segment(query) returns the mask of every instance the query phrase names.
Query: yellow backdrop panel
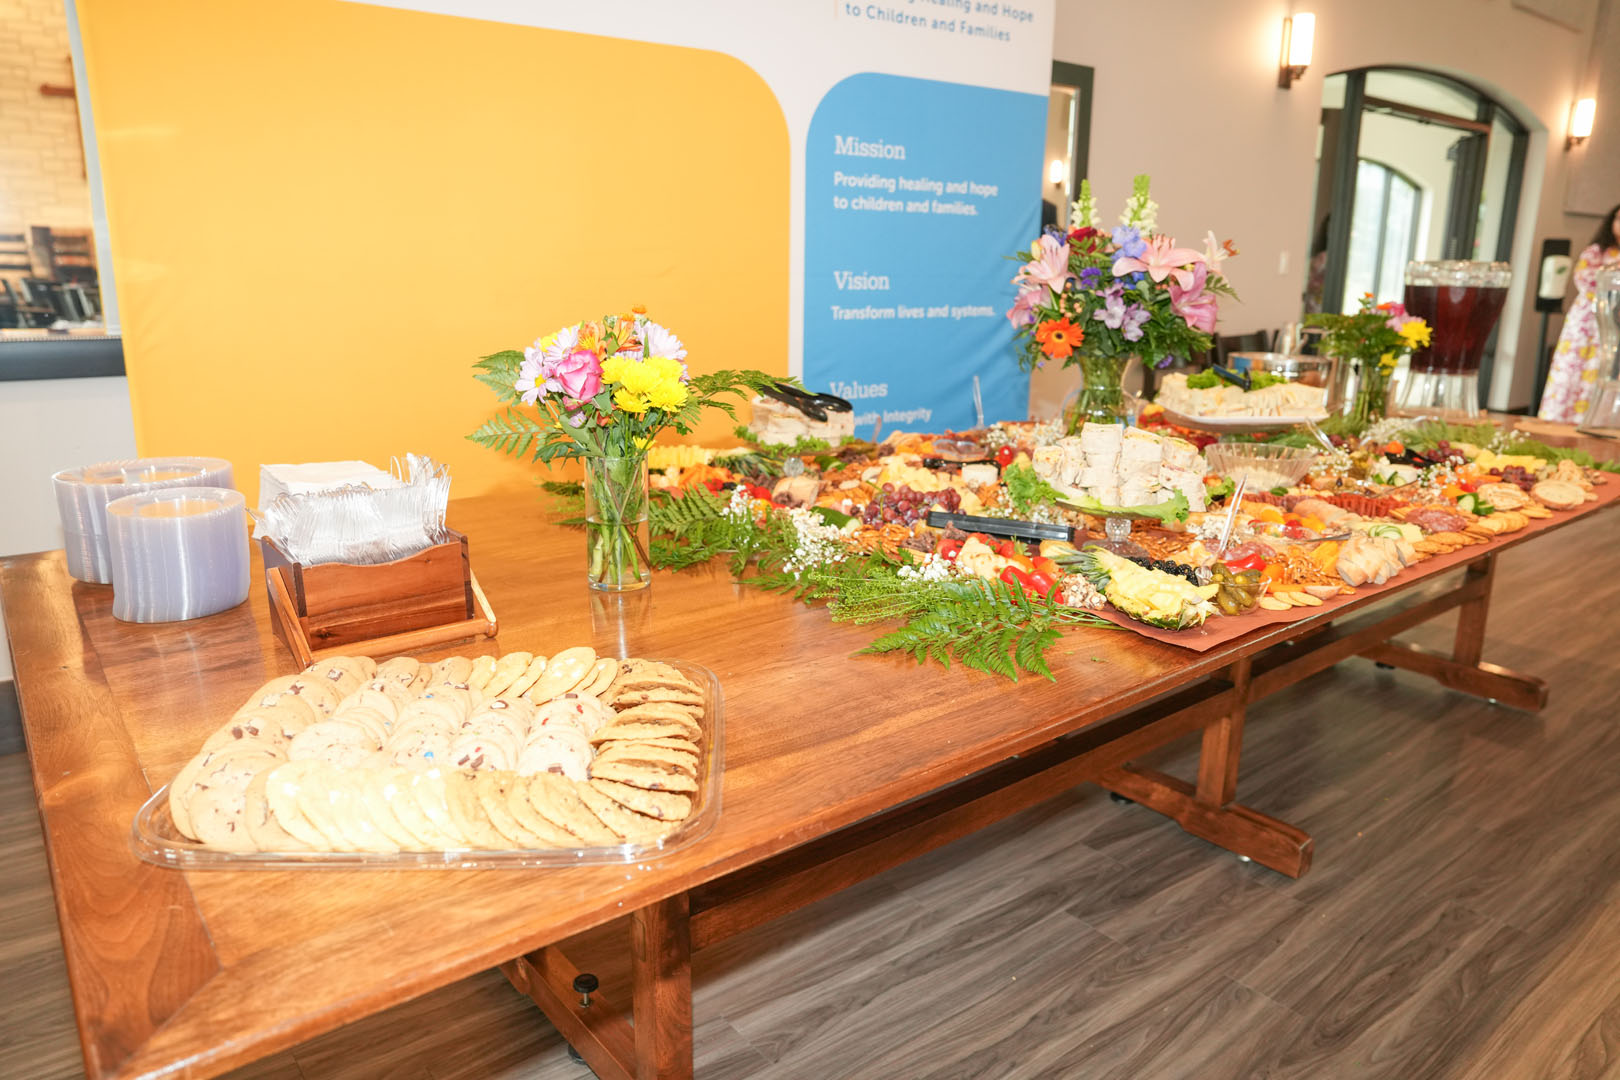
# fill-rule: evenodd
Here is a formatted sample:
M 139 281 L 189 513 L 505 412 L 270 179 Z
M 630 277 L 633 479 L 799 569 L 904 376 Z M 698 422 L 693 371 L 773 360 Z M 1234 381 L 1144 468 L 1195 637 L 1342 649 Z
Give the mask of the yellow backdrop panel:
M 715 53 L 318 0 L 220 4 L 217 0 L 80 0 L 89 83 L 97 123 L 137 440 L 141 454 L 207 454 L 230 458 L 251 503 L 261 462 L 362 458 L 380 464 L 410 449 L 450 463 L 459 495 L 530 484 L 536 472 L 463 439 L 493 411 L 493 395 L 470 377 L 476 357 L 525 343 L 564 324 L 643 303 L 686 341 L 694 370 L 749 366 L 786 373 L 788 286 L 788 144 L 784 119 L 769 88 L 741 62 Z M 730 430 L 720 417 L 698 434 L 711 439 Z

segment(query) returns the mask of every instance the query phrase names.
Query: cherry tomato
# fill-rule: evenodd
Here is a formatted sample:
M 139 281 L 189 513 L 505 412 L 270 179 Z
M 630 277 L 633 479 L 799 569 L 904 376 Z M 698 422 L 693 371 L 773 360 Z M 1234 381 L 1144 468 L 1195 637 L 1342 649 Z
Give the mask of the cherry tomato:
M 954 562 L 959 555 L 962 545 L 962 541 L 953 539 L 944 539 L 940 543 L 936 551 L 940 558 L 947 562 Z
M 998 466 L 1004 468 L 1011 464 L 1015 459 L 1017 455 L 1013 447 L 1009 446 L 1002 446 L 997 451 L 995 455 L 995 460 Z
M 1036 570 L 1028 575 L 1029 584 L 1040 596 L 1050 598 L 1057 585 L 1052 576 L 1041 570 Z
M 997 546 L 997 542 L 992 539 L 987 535 L 982 533 L 975 532 L 969 534 L 968 539 L 972 540 L 976 540 L 994 550 Z
M 723 481 L 715 478 L 708 479 L 710 480 L 703 481 L 703 485 L 712 493 L 718 494 L 723 489 Z
M 996 544 L 996 550 L 998 554 L 1004 557 L 1011 557 L 1017 554 L 1017 550 L 1015 542 L 1011 539 L 1005 539 Z

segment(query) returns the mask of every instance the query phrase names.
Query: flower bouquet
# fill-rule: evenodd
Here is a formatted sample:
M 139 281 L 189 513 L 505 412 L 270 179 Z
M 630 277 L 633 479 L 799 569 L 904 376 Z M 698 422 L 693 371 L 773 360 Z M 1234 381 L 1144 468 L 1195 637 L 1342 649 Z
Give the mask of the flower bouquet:
M 1230 240 L 1220 244 L 1210 232 L 1203 252 L 1177 246 L 1174 238 L 1156 232 L 1157 206 L 1149 195 L 1149 176 L 1139 175 L 1116 229 L 1102 232 L 1089 182 L 1083 180 L 1079 200 L 1073 205 L 1069 232 L 1051 228 L 1017 256 L 1024 264 L 1012 281 L 1020 290 L 1007 316 L 1023 343 L 1019 363 L 1030 371 L 1051 359 L 1082 368 L 1084 380 L 1079 401 L 1068 419 L 1071 432 L 1086 420 L 1119 421 L 1125 417 L 1121 381 L 1126 362 L 1133 356 L 1159 367 L 1210 349 L 1221 296 L 1236 297 L 1219 270 L 1222 260 L 1237 253 Z
M 477 379 L 489 386 L 508 407 L 504 414 L 488 421 L 467 438 L 491 449 L 549 464 L 558 460 L 583 459 L 589 585 L 599 590 L 624 591 L 650 585 L 646 450 L 666 427 L 687 435 L 708 407 L 735 414 L 725 395 L 745 398 L 782 379 L 755 370 L 728 370 L 693 376 L 687 368 L 685 347 L 672 331 L 648 319 L 640 306 L 629 312 L 567 326 L 521 350 L 499 351 L 476 362 Z
M 1389 381 L 1401 357 L 1430 344 L 1431 330 L 1423 319 L 1408 315 L 1403 305 L 1393 301 L 1375 304 L 1373 294 L 1365 293 L 1360 301 L 1360 310 L 1353 314 L 1314 313 L 1306 317 L 1306 325 L 1325 328 L 1319 349 L 1324 355 L 1337 356 L 1350 365 L 1357 375 L 1357 391 L 1345 414 L 1357 432 L 1385 416 L 1389 392 Z

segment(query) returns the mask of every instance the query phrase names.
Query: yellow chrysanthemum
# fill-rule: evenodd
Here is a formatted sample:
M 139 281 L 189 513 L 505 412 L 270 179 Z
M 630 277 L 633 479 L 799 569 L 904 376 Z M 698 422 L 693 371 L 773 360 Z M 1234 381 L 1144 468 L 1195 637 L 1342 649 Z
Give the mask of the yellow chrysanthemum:
M 637 415 L 645 414 L 649 407 L 649 400 L 645 395 L 633 392 L 622 387 L 613 393 L 613 402 L 620 410 Z
M 1385 372 L 1393 371 L 1396 368 L 1398 361 L 1393 352 L 1382 354 L 1379 360 L 1379 368 Z
M 1399 334 L 1407 343 L 1409 348 L 1416 349 L 1428 346 L 1431 340 L 1431 329 L 1423 320 L 1417 319 L 1407 323 L 1400 329 Z
M 668 411 L 672 411 L 679 408 L 686 402 L 688 395 L 687 387 L 676 379 L 667 379 L 661 381 L 649 390 L 648 397 L 654 407 Z

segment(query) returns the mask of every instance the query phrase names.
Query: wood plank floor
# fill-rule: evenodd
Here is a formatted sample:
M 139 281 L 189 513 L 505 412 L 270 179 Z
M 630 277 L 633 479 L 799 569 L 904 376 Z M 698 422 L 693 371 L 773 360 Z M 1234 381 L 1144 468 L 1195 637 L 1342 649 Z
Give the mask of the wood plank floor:
M 1619 521 L 1605 516 L 1503 557 L 1486 658 L 1549 678 L 1553 704 L 1539 718 L 1488 706 L 1411 675 L 1352 660 L 1265 703 L 1251 714 L 1239 797 L 1314 834 L 1316 867 L 1294 883 L 1189 837 L 1152 812 L 1114 802 L 1089 786 L 695 957 L 698 1075 L 704 1080 L 937 1078 L 1538 1080 L 1620 1078 L 1620 595 Z M 494 972 L 451 986 L 231 1075 L 234 1080 L 584 1080 L 550 1025 Z M 26 761 L 0 759 L 0 1076 L 44 1080 L 82 1076 Z M 620 926 L 572 944 L 620 1001 L 628 999 Z M 1155 765 L 1188 774 L 1190 745 L 1158 754 Z M 1449 621 L 1415 635 L 1424 645 L 1445 646 Z

